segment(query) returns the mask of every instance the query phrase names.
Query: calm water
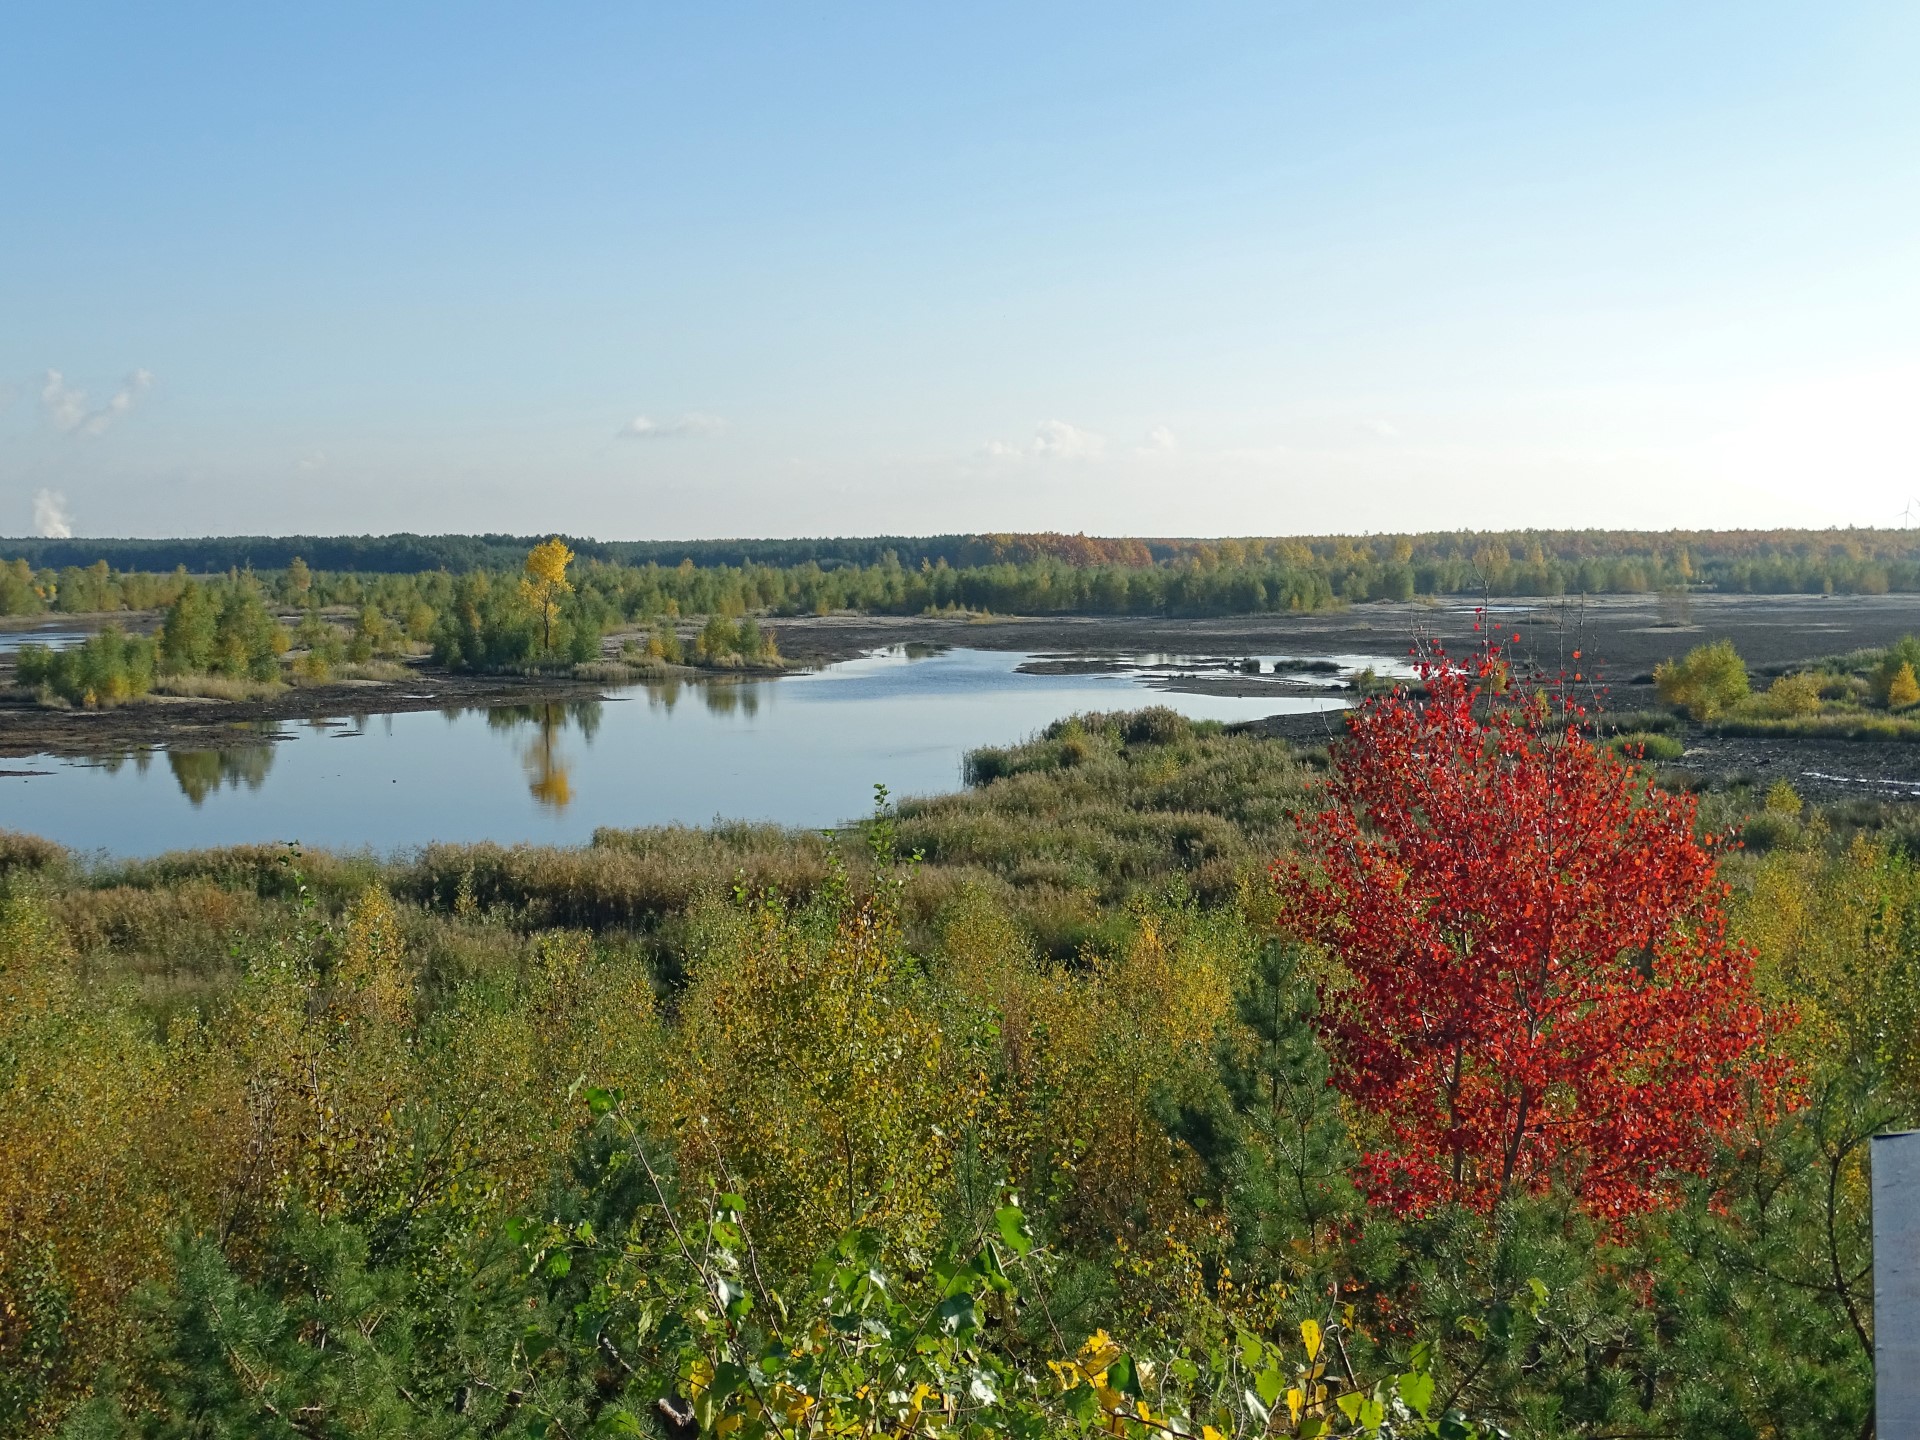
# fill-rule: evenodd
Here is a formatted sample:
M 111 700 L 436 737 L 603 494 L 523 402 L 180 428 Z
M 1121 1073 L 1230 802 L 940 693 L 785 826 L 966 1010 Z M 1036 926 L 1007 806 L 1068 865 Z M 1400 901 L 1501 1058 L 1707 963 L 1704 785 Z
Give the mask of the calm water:
M 286 739 L 215 752 L 141 752 L 113 762 L 42 759 L 0 762 L 0 768 L 41 774 L 0 777 L 0 826 L 37 833 L 78 848 L 128 854 L 245 842 L 293 840 L 315 847 L 391 850 L 438 840 L 581 843 L 597 828 L 741 818 L 822 827 L 865 813 L 876 781 L 899 796 L 952 790 L 960 784 L 962 754 L 977 746 L 1015 742 L 1071 712 L 1166 704 L 1193 718 L 1243 720 L 1280 712 L 1338 708 L 1340 697 L 1284 695 L 1248 699 L 1174 694 L 1149 688 L 1139 667 L 1108 674 L 1021 674 L 1016 668 L 1035 656 L 958 649 L 925 655 L 893 650 L 811 673 L 730 684 L 659 684 L 624 688 L 604 702 L 342 718 L 281 727 Z M 1133 667 L 1175 665 L 1169 657 L 1133 657 Z M 1370 657 L 1337 657 L 1356 666 Z
M 55 649 L 64 649 L 86 639 L 86 632 L 80 630 L 58 626 L 48 626 L 38 629 L 15 631 L 0 631 L 0 654 L 16 653 L 24 645 L 40 645 Z

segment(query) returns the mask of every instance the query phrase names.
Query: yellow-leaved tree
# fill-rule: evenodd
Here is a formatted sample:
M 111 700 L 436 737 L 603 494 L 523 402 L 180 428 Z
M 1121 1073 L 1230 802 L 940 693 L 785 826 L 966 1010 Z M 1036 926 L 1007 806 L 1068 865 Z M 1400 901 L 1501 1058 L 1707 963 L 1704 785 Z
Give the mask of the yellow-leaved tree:
M 523 597 L 541 614 L 543 629 L 543 649 L 552 649 L 551 633 L 553 618 L 561 597 L 572 590 L 565 573 L 575 555 L 557 535 L 533 547 L 526 559 L 521 587 Z

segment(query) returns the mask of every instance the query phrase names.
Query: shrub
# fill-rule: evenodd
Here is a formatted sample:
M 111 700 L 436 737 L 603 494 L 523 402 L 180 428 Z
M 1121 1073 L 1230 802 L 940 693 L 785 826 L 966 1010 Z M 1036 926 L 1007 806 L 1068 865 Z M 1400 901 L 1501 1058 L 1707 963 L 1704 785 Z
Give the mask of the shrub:
M 0 828 L 0 878 L 13 871 L 38 872 L 63 869 L 70 860 L 69 852 L 56 843 L 38 836 Z
M 1777 715 L 1790 718 L 1815 714 L 1822 708 L 1822 678 L 1812 673 L 1802 672 L 1778 677 L 1767 691 L 1768 707 Z
M 1695 721 L 1704 721 L 1736 706 L 1751 693 L 1746 668 L 1730 641 L 1724 640 L 1695 648 L 1679 663 L 1669 661 L 1655 667 L 1655 683 L 1662 700 L 1686 711 Z
M 1901 710 L 1909 708 L 1920 702 L 1920 680 L 1916 680 L 1913 664 L 1902 662 L 1888 682 L 1885 703 L 1890 710 Z
M 57 651 L 33 644 L 22 647 L 17 660 L 16 679 L 21 686 L 47 693 L 71 704 L 107 708 L 144 695 L 153 687 L 156 647 L 147 637 L 129 636 L 110 625 L 76 647 Z
M 1882 655 L 1869 676 L 1869 690 L 1875 702 L 1889 708 L 1903 708 L 1892 703 L 1893 689 L 1903 667 L 1908 673 L 1907 678 L 1910 682 L 1920 670 L 1920 637 L 1908 635 L 1897 641 Z M 1920 693 L 1916 693 L 1914 699 L 1904 702 L 1909 705 L 1920 699 Z
M 1681 758 L 1685 749 L 1683 742 L 1670 735 L 1642 732 L 1628 732 L 1610 737 L 1606 744 L 1608 748 L 1627 759 L 1649 764 L 1671 762 Z
M 1169 706 L 1152 706 L 1121 718 L 1120 731 L 1123 742 L 1130 745 L 1163 745 L 1172 744 L 1188 737 L 1192 732 L 1191 722 Z

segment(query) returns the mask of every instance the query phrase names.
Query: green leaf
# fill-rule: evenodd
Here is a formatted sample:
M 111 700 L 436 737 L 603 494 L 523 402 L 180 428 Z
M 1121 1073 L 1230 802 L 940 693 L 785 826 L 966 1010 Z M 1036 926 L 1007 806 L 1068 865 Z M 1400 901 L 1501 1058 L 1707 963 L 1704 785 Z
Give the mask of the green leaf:
M 996 1223 L 1002 1240 L 1017 1256 L 1024 1256 L 1031 1251 L 1033 1243 L 1031 1234 L 1027 1227 L 1022 1210 L 1016 1205 L 1007 1205 L 996 1212 Z
M 1399 1397 L 1412 1411 L 1423 1419 L 1427 1417 L 1435 1389 L 1435 1383 L 1432 1375 L 1422 1372 L 1416 1372 L 1401 1375 L 1396 1383 Z
M 1063 1399 L 1068 1411 L 1082 1426 L 1090 1426 L 1098 1419 L 1100 1412 L 1099 1400 L 1095 1391 L 1086 1382 L 1080 1382 L 1067 1392 Z
M 1143 1394 L 1138 1374 L 1138 1368 L 1132 1357 L 1123 1355 L 1110 1364 L 1107 1370 L 1108 1385 L 1113 1389 L 1132 1398 L 1140 1398 Z
M 716 1366 L 712 1382 L 707 1393 L 718 1404 L 745 1384 L 747 1377 L 744 1368 L 732 1360 L 725 1360 Z
M 1340 1411 L 1350 1421 L 1357 1420 L 1365 1398 L 1361 1392 L 1350 1391 L 1339 1396 L 1336 1403 Z
M 993 1289 L 1010 1290 L 1011 1286 L 1001 1261 L 991 1244 L 982 1247 L 970 1269 Z
M 1255 1376 L 1255 1386 L 1265 1406 L 1270 1409 L 1277 1403 L 1285 1388 L 1285 1379 L 1278 1364 L 1270 1364 Z
M 938 1308 L 936 1312 L 941 1330 L 951 1335 L 970 1333 L 977 1325 L 975 1298 L 971 1293 L 962 1292 L 948 1298 Z

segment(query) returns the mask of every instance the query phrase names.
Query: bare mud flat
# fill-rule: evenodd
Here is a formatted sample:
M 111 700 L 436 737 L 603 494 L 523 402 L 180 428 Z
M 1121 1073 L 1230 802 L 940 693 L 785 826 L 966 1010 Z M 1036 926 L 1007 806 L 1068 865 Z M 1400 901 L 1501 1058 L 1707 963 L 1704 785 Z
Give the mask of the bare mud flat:
M 1606 682 L 1622 686 L 1650 673 L 1653 665 L 1705 642 L 1729 637 L 1754 670 L 1767 674 L 1824 656 L 1883 645 L 1920 629 L 1920 595 L 1814 596 L 1694 595 L 1681 614 L 1655 596 L 1500 598 L 1481 603 L 1457 597 L 1435 602 L 1371 602 L 1325 613 L 1191 618 L 1111 616 L 984 617 L 833 615 L 772 620 L 783 654 L 798 660 L 839 660 L 880 646 L 918 642 L 1091 658 L 1151 654 L 1229 658 L 1274 652 L 1305 657 L 1351 654 L 1403 655 L 1415 641 L 1430 641 L 1460 653 L 1477 643 L 1476 619 L 1503 639 L 1520 634 L 1519 650 L 1553 669 L 1580 649 L 1583 668 L 1596 668 Z
M 1820 596 L 1693 595 L 1683 603 L 1654 596 L 1373 602 L 1331 612 L 1181 619 L 1157 617 L 804 616 L 769 621 L 784 655 L 803 666 L 846 660 L 887 647 L 950 647 L 1030 653 L 1029 674 L 1140 674 L 1154 689 L 1242 697 L 1324 695 L 1339 683 L 1340 657 L 1404 657 L 1418 644 L 1464 654 L 1491 634 L 1546 672 L 1579 673 L 1604 707 L 1620 712 L 1653 708 L 1652 667 L 1709 640 L 1731 639 L 1761 683 L 1770 675 L 1826 657 L 1887 644 L 1920 628 L 1920 595 Z M 108 712 L 59 711 L 0 693 L 0 757 L 107 754 L 142 747 L 214 748 L 257 744 L 284 722 L 339 716 L 566 702 L 604 697 L 608 686 L 564 677 L 463 677 L 416 663 L 404 679 L 291 688 L 268 699 L 242 702 L 156 698 Z M 1695 737 L 1677 767 L 1714 775 L 1785 776 L 1809 796 L 1903 798 L 1920 794 L 1920 745 L 1896 742 Z M 1341 729 L 1337 715 L 1276 715 L 1252 728 L 1305 743 L 1323 743 Z M 0 631 L 91 630 L 110 618 L 135 629 L 151 629 L 152 616 L 37 617 L 0 623 Z M 1247 659 L 1265 656 L 1261 674 L 1247 673 Z M 736 677 L 720 672 L 700 678 L 718 685 Z

